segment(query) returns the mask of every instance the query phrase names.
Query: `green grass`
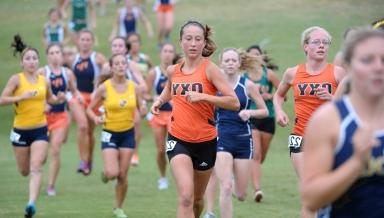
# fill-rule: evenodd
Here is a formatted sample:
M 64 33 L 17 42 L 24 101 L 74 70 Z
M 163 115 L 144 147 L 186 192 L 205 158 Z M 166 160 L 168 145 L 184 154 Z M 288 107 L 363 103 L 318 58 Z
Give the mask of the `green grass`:
M 347 27 L 366 24 L 381 17 L 384 6 L 381 0 L 350 1 L 330 0 L 308 1 L 302 0 L 270 1 L 228 0 L 180 0 L 176 8 L 176 26 L 171 38 L 176 42 L 178 38 L 178 27 L 188 19 L 196 19 L 213 26 L 215 33 L 214 37 L 220 49 L 226 47 L 246 47 L 265 39 L 270 41 L 265 48 L 281 69 L 278 73 L 280 78 L 284 69 L 304 61 L 304 57 L 299 41 L 302 30 L 310 26 L 317 25 L 325 27 L 333 36 L 333 43 L 331 47 L 329 61 L 339 49 L 342 33 Z M 49 199 L 45 194 L 47 176 L 45 172 L 40 198 L 37 204 L 38 212 L 37 217 L 45 218 L 87 217 L 98 218 L 112 217 L 113 187 L 111 183 L 105 185 L 101 183 L 99 177 L 102 167 L 99 141 L 97 142 L 94 156 L 95 165 L 93 174 L 87 178 L 75 173 L 78 162 L 78 154 L 74 136 L 74 127 L 72 126 L 69 139 L 62 149 L 62 166 L 57 185 L 57 196 Z M 300 205 L 297 179 L 288 157 L 287 138 L 290 128 L 284 129 L 278 128 L 263 170 L 262 188 L 266 195 L 262 204 L 255 204 L 249 197 L 243 204 L 234 200 L 235 218 L 264 217 L 298 217 Z M 42 27 L 47 17 L 47 10 L 57 2 L 50 0 L 1 0 L 0 5 L 0 58 L 2 62 L 0 66 L 0 87 L 3 88 L 9 77 L 20 70 L 19 59 L 12 56 L 9 46 L 14 34 L 19 32 L 28 44 L 37 47 L 41 54 L 41 65 L 45 64 L 45 57 L 41 41 Z M 144 135 L 140 148 L 141 161 L 139 167 L 129 169 L 129 188 L 124 208 L 130 217 L 157 217 L 162 218 L 175 217 L 176 197 L 175 185 L 173 179 L 169 191 L 158 192 L 157 187 L 158 174 L 155 159 L 155 148 L 150 130 L 147 125 L 143 124 Z M 23 178 L 18 174 L 12 149 L 8 137 L 12 125 L 13 113 L 12 106 L 0 108 L 0 194 L 0 218 L 21 217 L 27 200 L 28 178 Z M 108 17 L 98 17 L 97 36 L 100 43 L 96 50 L 110 56 L 108 37 L 112 28 L 111 24 L 114 19 L 115 5 L 108 1 Z M 143 35 L 143 51 L 149 54 L 156 64 L 158 60 L 155 40 L 149 40 Z M 148 2 L 147 14 L 155 27 L 154 15 Z M 284 108 L 292 115 L 292 105 L 291 98 Z M 212 59 L 217 60 L 218 51 Z

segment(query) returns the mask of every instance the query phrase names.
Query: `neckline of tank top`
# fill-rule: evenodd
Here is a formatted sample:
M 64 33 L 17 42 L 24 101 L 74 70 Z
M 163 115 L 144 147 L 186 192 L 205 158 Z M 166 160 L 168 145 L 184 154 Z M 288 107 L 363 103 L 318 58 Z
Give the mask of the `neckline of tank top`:
M 114 86 L 113 81 L 112 83 L 112 79 L 113 78 L 109 79 L 110 85 L 114 92 L 119 95 L 122 95 L 126 93 L 128 89 L 129 84 L 129 80 L 126 80 L 125 82 L 127 86 L 126 87 L 124 91 L 123 92 L 119 92 Z
M 20 73 L 24 76 L 24 77 L 27 83 L 34 85 L 37 85 L 39 82 L 39 74 L 36 75 L 36 80 L 31 82 L 28 78 L 30 78 L 26 75 L 27 73 L 23 71 L 23 72 Z
M 332 64 L 326 63 L 325 67 L 321 70 L 315 73 L 311 73 L 307 71 L 307 66 L 306 68 L 307 63 L 305 63 L 301 65 L 303 65 L 303 73 L 305 73 L 311 76 L 316 76 L 320 75 L 325 72 L 327 71 L 327 70 L 331 65 Z
M 352 119 L 356 121 L 358 127 L 360 127 L 362 125 L 362 121 L 360 117 L 355 109 L 349 96 L 345 96 L 344 99 L 345 104 L 348 109 L 349 113 L 352 114 Z M 374 130 L 374 134 L 377 138 L 378 137 L 384 136 L 384 128 L 380 129 Z
M 54 72 L 53 68 L 51 66 L 47 65 L 50 72 L 48 73 L 55 75 L 55 76 L 59 76 L 62 75 L 63 66 L 61 66 L 57 69 L 55 70 L 58 70 L 58 73 Z
M 79 58 L 83 60 L 86 59 L 90 58 L 95 51 L 91 50 L 93 51 L 90 51 L 88 55 L 84 58 L 83 57 L 81 53 L 82 52 L 78 52 L 79 56 Z
M 189 72 L 182 71 L 182 67 L 184 66 L 185 62 L 185 61 L 179 64 L 178 69 L 182 75 L 187 76 L 193 75 L 194 74 L 208 62 L 208 59 L 207 58 L 203 58 L 203 59 L 199 65 L 193 70 Z
M 251 73 L 248 71 L 246 72 L 247 74 L 248 79 L 254 82 L 260 82 L 263 78 L 265 73 L 267 77 L 267 72 L 264 71 L 267 69 L 262 66 L 261 68 L 261 72 L 260 75 L 257 75 L 261 77 L 257 79 L 254 79 L 250 77 Z

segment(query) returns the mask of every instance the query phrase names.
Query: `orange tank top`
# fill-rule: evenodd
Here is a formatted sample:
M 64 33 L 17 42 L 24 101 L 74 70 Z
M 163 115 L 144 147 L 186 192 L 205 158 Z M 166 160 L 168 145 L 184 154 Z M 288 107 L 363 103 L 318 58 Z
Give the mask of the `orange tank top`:
M 195 143 L 209 141 L 216 138 L 217 134 L 214 122 L 214 105 L 204 101 L 200 102 L 191 103 L 186 100 L 185 93 L 187 91 L 195 91 L 211 95 L 216 95 L 217 91 L 216 87 L 206 78 L 206 68 L 210 62 L 208 59 L 204 59 L 200 65 L 195 71 L 187 75 L 182 72 L 181 69 L 182 64 L 178 64 L 175 66 L 175 70 L 172 76 L 171 84 L 172 84 L 171 90 L 173 107 L 171 121 L 170 134 L 184 141 Z
M 338 85 L 334 75 L 334 64 L 327 64 L 323 71 L 316 75 L 311 75 L 307 73 L 306 69 L 305 64 L 300 64 L 297 69 L 295 77 L 293 81 L 292 85 L 294 92 L 294 102 L 295 122 L 293 132 L 293 134 L 303 136 L 305 129 L 310 118 L 314 111 L 326 101 L 318 98 L 315 94 L 317 87 L 323 87 L 327 89 L 329 93 L 334 94 Z

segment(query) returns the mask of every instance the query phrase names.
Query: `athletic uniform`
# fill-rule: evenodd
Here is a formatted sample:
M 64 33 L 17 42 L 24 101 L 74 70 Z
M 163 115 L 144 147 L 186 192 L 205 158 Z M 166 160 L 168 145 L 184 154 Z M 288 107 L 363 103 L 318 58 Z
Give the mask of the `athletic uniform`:
M 83 29 L 86 29 L 88 25 L 87 14 L 88 0 L 71 0 L 72 10 L 72 18 L 69 24 L 69 29 L 73 31 L 74 32 L 78 32 Z
M 334 94 L 336 90 L 337 86 L 337 82 L 334 76 L 334 64 L 327 64 L 323 71 L 317 75 L 312 75 L 308 74 L 305 68 L 305 64 L 299 64 L 292 85 L 294 92 L 294 100 L 295 122 L 293 131 L 289 137 L 289 141 L 288 146 L 290 148 L 290 152 L 296 153 L 301 152 L 301 148 L 304 132 L 308 122 L 311 116 L 316 109 L 327 101 L 319 99 L 316 95 L 316 88 L 323 87 L 327 89 L 329 93 Z
M 134 61 L 137 65 L 139 69 L 144 76 L 148 74 L 149 68 L 149 66 L 146 60 L 146 55 L 142 53 L 139 53 L 139 60 L 137 62 L 133 60 L 131 55 L 129 54 L 127 54 L 127 60 L 130 61 Z
M 319 210 L 318 215 L 319 218 L 325 218 L 329 217 L 336 218 L 347 218 L 362 217 L 379 218 L 384 217 L 384 203 L 383 199 L 384 193 L 384 167 L 383 163 L 384 157 L 384 129 L 375 132 L 375 135 L 380 142 L 379 146 L 373 148 L 371 154 L 370 161 L 365 170 L 358 180 L 354 182 L 352 186 L 340 197 L 326 207 Z M 352 139 L 361 122 L 352 105 L 349 97 L 346 97 L 334 103 L 338 111 L 341 121 L 339 139 L 335 148 L 333 169 L 335 170 L 343 165 L 353 154 L 353 148 Z
M 90 56 L 84 59 L 82 59 L 78 53 L 76 56 L 72 68 L 77 81 L 77 87 L 78 89 L 81 93 L 83 97 L 85 105 L 83 106 L 87 107 L 89 104 L 91 100 L 91 93 L 93 92 L 94 88 L 94 84 L 99 74 L 100 70 L 99 66 L 96 63 L 96 52 L 92 52 Z M 73 97 L 71 101 L 77 100 Z
M 164 13 L 171 12 L 174 10 L 174 0 L 156 0 L 153 8 L 154 10 L 155 11 Z
M 135 145 L 134 128 L 134 114 L 136 107 L 136 103 L 135 86 L 133 82 L 129 80 L 127 82 L 127 86 L 126 90 L 122 93 L 118 93 L 113 86 L 111 80 L 109 79 L 104 82 L 106 92 L 106 96 L 103 102 L 103 106 L 105 110 L 105 122 L 103 126 L 103 130 L 101 133 L 101 141 L 102 149 L 111 148 L 115 149 L 124 148 L 129 148 L 134 149 Z
M 38 75 L 36 84 L 30 83 L 27 79 L 23 72 L 18 74 L 19 80 L 19 85 L 12 96 L 20 96 L 28 91 L 33 91 L 34 93 L 33 97 L 15 103 L 15 116 L 13 124 L 13 128 L 10 135 L 10 139 L 13 145 L 13 146 L 17 146 L 28 147 L 35 141 L 39 140 L 48 141 L 47 129 L 46 122 L 47 124 L 46 118 L 44 113 L 46 98 L 46 82 L 44 76 Z
M 260 119 L 256 118 L 251 118 L 250 120 L 252 129 L 256 129 L 260 131 L 269 133 L 273 135 L 275 132 L 275 112 L 272 99 L 267 99 L 269 100 L 265 100 L 266 105 L 269 113 L 268 117 Z M 267 93 L 272 94 L 273 90 L 273 86 L 272 82 L 268 80 L 268 71 L 267 67 L 263 66 L 262 67 L 262 76 L 260 80 L 254 81 L 253 80 L 254 83 L 259 85 L 260 87 L 260 93 Z M 255 102 L 251 101 L 251 104 L 250 109 L 256 109 L 256 106 Z M 243 75 L 247 78 L 249 78 L 248 72 Z
M 244 77 L 240 77 L 234 90 L 240 103 L 240 109 L 237 111 L 233 111 L 220 108 L 217 108 L 216 113 L 216 118 L 218 135 L 217 140 L 217 152 L 227 152 L 231 154 L 234 159 L 252 159 L 253 149 L 251 129 L 249 120 L 244 121 L 240 118 L 239 113 L 241 110 L 248 109 L 251 101 L 248 97 L 246 90 L 245 83 L 247 79 Z
M 206 69 L 210 61 L 205 58 L 200 65 L 192 72 L 186 75 L 181 70 L 182 64 L 176 64 L 171 81 L 171 91 L 173 108 L 172 109 L 171 125 L 168 138 L 166 145 L 166 150 L 169 160 L 178 154 L 184 154 L 190 156 L 192 160 L 194 169 L 199 170 L 207 170 L 213 167 L 216 159 L 216 152 L 217 134 L 214 119 L 214 105 L 203 101 L 191 103 L 186 100 L 185 91 L 194 91 L 211 95 L 216 95 L 217 90 L 210 81 L 206 78 Z
M 46 116 L 48 125 L 48 130 L 50 131 L 54 129 L 67 128 L 69 124 L 69 116 L 66 107 L 67 107 L 66 102 L 60 104 L 54 105 L 50 105 L 50 108 L 48 112 L 46 112 Z M 50 83 L 51 89 L 53 94 L 56 95 L 60 92 L 66 93 L 68 89 L 68 76 L 65 68 L 61 67 L 59 75 L 54 74 L 48 65 L 44 67 L 46 78 Z
M 127 11 L 127 8 L 120 8 L 119 11 L 119 36 L 124 38 L 127 37 L 128 34 L 137 32 L 137 28 L 136 24 L 140 17 L 140 9 L 134 6 L 130 12 Z
M 172 109 L 172 105 L 168 102 L 166 102 L 159 108 L 160 112 L 160 114 L 155 116 L 151 116 L 149 123 L 152 128 L 156 128 L 165 127 L 169 126 L 170 122 L 171 113 Z M 155 78 L 153 88 L 154 86 L 154 92 L 159 96 L 162 92 L 168 80 L 168 76 L 167 78 L 164 73 L 163 74 L 159 66 L 156 66 L 154 70 L 155 70 Z
M 48 23 L 47 23 L 44 28 L 44 32 L 45 38 L 48 44 L 55 43 L 63 43 L 64 39 L 64 28 L 62 24 L 60 23 L 59 22 L 56 26 L 52 26 Z

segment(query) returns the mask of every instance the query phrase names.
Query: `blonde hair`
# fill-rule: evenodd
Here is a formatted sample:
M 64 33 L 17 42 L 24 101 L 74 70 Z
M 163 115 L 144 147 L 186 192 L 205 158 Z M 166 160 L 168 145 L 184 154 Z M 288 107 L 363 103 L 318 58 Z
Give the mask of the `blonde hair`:
M 310 38 L 310 34 L 315 31 L 322 31 L 326 33 L 329 40 L 330 42 L 332 39 L 332 37 L 328 31 L 321 27 L 317 26 L 313 26 L 311 27 L 310 27 L 304 30 L 301 35 L 301 46 L 304 46 L 304 44 L 308 43 L 308 42 Z
M 367 27 L 357 28 L 350 36 L 348 36 L 343 45 L 342 54 L 343 63 L 350 64 L 351 60 L 354 55 L 354 51 L 357 45 L 364 41 L 365 41 L 371 38 L 376 38 L 376 37 L 384 39 L 384 31 Z
M 260 66 L 264 64 L 263 60 L 261 56 L 258 56 L 252 55 L 246 52 L 241 49 L 231 48 L 224 48 L 220 54 L 219 59 L 220 64 L 222 61 L 223 54 L 229 51 L 233 51 L 237 53 L 239 59 L 240 65 L 239 69 L 242 70 L 248 70 L 253 69 L 257 66 L 259 65 Z

